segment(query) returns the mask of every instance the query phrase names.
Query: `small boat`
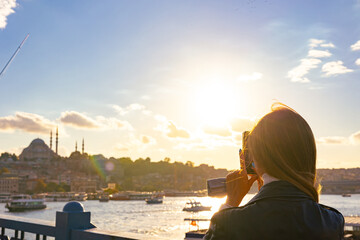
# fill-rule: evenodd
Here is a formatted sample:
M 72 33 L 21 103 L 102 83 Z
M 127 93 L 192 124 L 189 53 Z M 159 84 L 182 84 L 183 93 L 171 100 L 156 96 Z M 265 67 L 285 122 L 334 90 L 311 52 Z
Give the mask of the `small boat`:
M 351 194 L 342 194 L 342 197 L 351 197 Z
M 144 200 L 147 202 L 145 203 L 150 204 L 159 204 L 163 203 L 163 197 L 161 196 L 153 196 Z
M 198 240 L 203 239 L 207 231 L 207 229 L 200 229 L 199 224 L 199 222 L 204 221 L 210 221 L 210 219 L 201 219 L 189 218 L 185 218 L 184 221 L 188 221 L 189 223 L 189 231 L 185 233 L 185 237 L 184 240 Z M 194 230 L 190 230 L 191 227 L 195 227 L 198 229 Z
M 211 206 L 203 206 L 200 202 L 193 200 L 189 201 L 188 201 L 183 209 L 183 211 L 197 212 L 200 211 L 209 211 L 211 210 Z
M 108 194 L 102 194 L 100 195 L 99 196 L 99 202 L 108 202 L 109 200 L 110 199 Z
M 25 194 L 21 195 L 16 195 L 12 196 L 10 201 L 7 203 L 5 207 L 11 212 L 17 212 L 31 210 L 37 210 L 46 208 L 45 201 L 44 199 L 32 199 L 30 195 L 26 195 Z

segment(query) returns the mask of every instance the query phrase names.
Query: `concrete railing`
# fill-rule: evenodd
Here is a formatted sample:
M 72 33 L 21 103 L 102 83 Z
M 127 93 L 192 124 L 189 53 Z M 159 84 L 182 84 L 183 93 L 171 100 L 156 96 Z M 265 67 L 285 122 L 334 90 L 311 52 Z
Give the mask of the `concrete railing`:
M 99 230 L 90 222 L 91 212 L 85 212 L 82 204 L 78 202 L 69 202 L 64 207 L 62 212 L 56 212 L 56 218 L 55 223 L 51 221 L 36 220 L 6 215 L 0 215 L 0 225 L 1 231 L 0 240 L 18 240 L 31 239 L 27 235 L 32 235 L 37 240 L 46 240 L 48 236 L 56 240 L 100 240 L 127 240 L 136 239 L 136 238 L 120 236 L 118 234 Z

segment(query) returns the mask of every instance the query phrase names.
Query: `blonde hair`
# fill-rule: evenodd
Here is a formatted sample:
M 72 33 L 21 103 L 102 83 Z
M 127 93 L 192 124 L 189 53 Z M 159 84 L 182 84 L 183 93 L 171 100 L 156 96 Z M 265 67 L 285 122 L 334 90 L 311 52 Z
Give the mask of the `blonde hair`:
M 248 138 L 248 145 L 250 154 L 265 172 L 274 177 L 288 182 L 292 184 L 302 191 L 310 196 L 317 202 L 319 201 L 319 187 L 316 186 L 316 146 L 314 136 L 310 127 L 306 121 L 295 111 L 289 107 L 281 103 L 277 103 L 272 105 L 272 111 L 261 118 L 257 124 L 252 130 Z

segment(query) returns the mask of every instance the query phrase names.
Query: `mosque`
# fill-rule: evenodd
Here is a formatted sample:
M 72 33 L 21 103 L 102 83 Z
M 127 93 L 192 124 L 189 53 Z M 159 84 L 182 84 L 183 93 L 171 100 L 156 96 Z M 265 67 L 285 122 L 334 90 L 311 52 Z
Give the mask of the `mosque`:
M 23 161 L 26 160 L 40 160 L 40 161 L 53 159 L 54 158 L 59 157 L 58 152 L 58 128 L 56 129 L 55 148 L 55 153 L 52 149 L 52 130 L 50 133 L 50 148 L 42 139 L 38 138 L 37 138 L 32 141 L 29 146 L 25 148 L 19 156 L 19 160 Z M 84 154 L 84 140 L 83 138 L 82 145 L 82 154 Z M 75 146 L 75 150 L 77 153 L 77 142 Z

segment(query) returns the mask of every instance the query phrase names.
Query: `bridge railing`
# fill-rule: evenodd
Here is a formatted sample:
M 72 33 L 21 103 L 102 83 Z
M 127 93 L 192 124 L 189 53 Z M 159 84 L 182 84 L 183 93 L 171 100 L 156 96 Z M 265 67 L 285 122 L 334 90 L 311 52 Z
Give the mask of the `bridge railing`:
M 28 240 L 30 234 L 37 240 L 46 240 L 50 238 L 57 240 L 127 240 L 140 239 L 138 235 L 135 239 L 133 236 L 127 237 L 131 235 L 127 234 L 127 236 L 121 236 L 117 233 L 114 233 L 97 229 L 90 221 L 91 212 L 85 212 L 81 203 L 77 202 L 69 202 L 64 207 L 62 212 L 56 212 L 56 218 L 55 222 L 49 221 L 29 219 L 25 218 L 7 215 L 0 215 L 0 225 L 1 231 L 0 240 Z M 140 238 L 145 239 L 147 238 Z

